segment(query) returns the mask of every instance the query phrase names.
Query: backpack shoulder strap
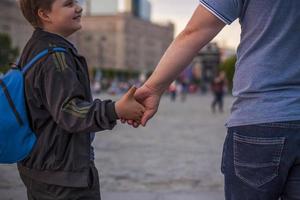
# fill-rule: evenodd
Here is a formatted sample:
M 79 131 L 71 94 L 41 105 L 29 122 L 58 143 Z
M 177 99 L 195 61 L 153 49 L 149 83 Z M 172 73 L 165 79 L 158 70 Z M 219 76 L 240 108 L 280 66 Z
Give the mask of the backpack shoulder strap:
M 3 80 L 0 79 L 0 85 L 4 94 L 5 95 L 10 106 L 20 126 L 23 126 L 23 121 L 19 113 L 18 112 L 13 100 L 10 94 L 6 85 Z
M 66 52 L 68 51 L 64 48 L 58 47 L 51 47 L 42 51 L 27 63 L 22 69 L 22 73 L 24 74 L 38 61 L 45 56 L 49 54 L 51 54 L 55 52 Z

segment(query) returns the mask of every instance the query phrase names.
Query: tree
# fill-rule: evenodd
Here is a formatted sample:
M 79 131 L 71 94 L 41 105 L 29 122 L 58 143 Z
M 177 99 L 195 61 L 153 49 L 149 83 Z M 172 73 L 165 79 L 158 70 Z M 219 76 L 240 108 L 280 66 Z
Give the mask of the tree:
M 234 57 L 231 57 L 226 60 L 221 64 L 220 69 L 221 70 L 225 71 L 226 76 L 228 84 L 228 88 L 231 92 L 233 85 L 233 80 L 235 68 L 235 64 L 237 59 L 236 56 L 232 56 Z
M 10 63 L 14 62 L 19 52 L 18 48 L 16 48 L 12 47 L 12 41 L 9 35 L 4 33 L 0 33 L 0 73 L 5 73 L 10 67 Z

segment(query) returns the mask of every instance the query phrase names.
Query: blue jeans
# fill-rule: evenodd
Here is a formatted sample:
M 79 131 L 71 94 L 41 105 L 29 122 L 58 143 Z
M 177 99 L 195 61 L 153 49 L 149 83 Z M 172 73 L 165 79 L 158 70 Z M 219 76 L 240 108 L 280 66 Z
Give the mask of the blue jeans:
M 224 145 L 221 170 L 225 178 L 225 194 L 226 200 L 300 200 L 300 121 L 291 121 L 289 122 L 281 122 L 232 127 L 228 128 L 228 132 L 225 141 Z

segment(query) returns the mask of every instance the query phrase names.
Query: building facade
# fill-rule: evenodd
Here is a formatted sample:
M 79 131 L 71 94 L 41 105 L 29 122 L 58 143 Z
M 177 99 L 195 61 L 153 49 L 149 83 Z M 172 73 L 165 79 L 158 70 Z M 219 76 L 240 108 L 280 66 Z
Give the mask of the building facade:
M 90 68 L 110 69 L 125 70 L 143 72 L 148 72 L 152 71 L 173 39 L 174 32 L 174 28 L 173 24 L 163 25 L 154 24 L 154 23 L 137 18 L 129 14 L 124 13 L 120 14 L 107 16 L 87 16 L 82 19 L 83 28 L 76 36 L 74 40 L 78 47 L 80 52 L 86 57 Z
M 139 2 L 138 5 L 138 9 L 137 16 L 141 18 L 141 19 L 148 20 L 150 21 L 151 17 L 151 13 L 152 9 L 151 3 L 147 0 L 135 0 Z
M 89 15 L 99 14 L 104 15 L 112 15 L 117 13 L 120 12 L 120 2 L 125 0 L 101 0 L 101 3 L 99 3 L 99 0 L 87 0 L 85 1 L 86 5 L 84 6 L 84 10 L 86 10 L 86 14 Z
M 147 72 L 152 71 L 167 48 L 173 39 L 174 32 L 174 28 L 173 24 L 163 25 L 159 25 L 134 16 L 129 13 L 117 13 L 112 15 L 88 16 L 82 18 L 82 23 L 83 27 L 81 31 L 72 36 L 71 39 L 76 45 L 80 52 L 86 57 L 90 68 L 118 69 L 123 70 L 129 70 L 140 72 Z M 0 6 L 1 10 L 0 15 L 0 33 L 6 33 L 11 37 L 14 47 L 18 47 L 20 53 L 32 34 L 33 28 L 24 18 L 15 0 L 0 0 Z M 113 1 L 107 0 L 107 6 L 110 6 L 113 13 L 116 8 L 117 0 Z
M 150 2 L 148 1 L 150 0 L 125 0 L 125 12 L 132 14 L 132 15 L 141 19 L 150 21 L 151 19 L 151 15 L 152 7 Z
M 86 15 L 90 16 L 93 15 L 114 15 L 118 13 L 129 13 L 136 17 L 141 18 L 141 19 L 150 21 L 151 20 L 151 16 L 152 6 L 149 0 L 101 0 L 101 3 L 99 3 L 99 0 L 85 0 L 85 4 L 83 5 Z
M 21 51 L 24 47 L 27 41 L 30 37 L 32 33 L 33 29 L 29 23 L 25 20 L 15 0 L 1 0 L 0 3 L 1 12 L 0 13 L 0 32 L 8 34 L 11 37 L 13 44 L 14 47 L 18 47 L 19 51 Z

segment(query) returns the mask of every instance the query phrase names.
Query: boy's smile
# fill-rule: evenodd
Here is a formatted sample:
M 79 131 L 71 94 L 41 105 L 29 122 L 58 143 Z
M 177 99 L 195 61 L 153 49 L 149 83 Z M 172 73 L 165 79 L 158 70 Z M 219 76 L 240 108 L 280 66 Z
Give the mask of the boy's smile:
M 73 20 L 81 21 L 81 15 L 82 14 L 78 15 L 72 19 L 75 19 Z
M 55 0 L 52 6 L 50 11 L 45 11 L 47 17 L 43 22 L 43 26 L 44 30 L 50 32 L 58 34 L 62 36 L 67 37 L 81 28 L 81 24 L 82 8 L 77 0 Z

